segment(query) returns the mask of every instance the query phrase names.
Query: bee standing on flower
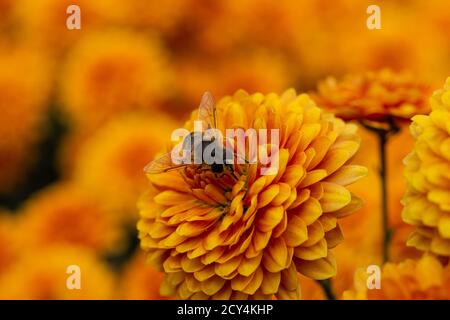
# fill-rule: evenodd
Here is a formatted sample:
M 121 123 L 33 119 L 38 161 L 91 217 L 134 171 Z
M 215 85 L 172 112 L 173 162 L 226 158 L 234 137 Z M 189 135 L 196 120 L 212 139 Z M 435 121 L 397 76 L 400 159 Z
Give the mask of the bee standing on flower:
M 362 201 L 346 187 L 366 174 L 368 169 L 349 163 L 360 146 L 355 125 L 349 124 L 318 108 L 307 94 L 297 95 L 294 90 L 289 90 L 280 95 L 273 93 L 265 95 L 259 93 L 249 94 L 241 90 L 232 95 L 222 98 L 210 114 L 203 101 L 198 115 L 194 113 L 185 125 L 185 132 L 188 137 L 197 119 L 211 119 L 204 114 L 212 116 L 214 127 L 225 130 L 227 139 L 231 132 L 258 132 L 258 142 L 252 133 L 249 145 L 258 147 L 258 154 L 266 152 L 256 163 L 252 152 L 248 150 L 244 140 L 240 146 L 250 163 L 241 165 L 223 166 L 223 174 L 219 178 L 210 165 L 177 163 L 169 156 L 158 159 L 146 168 L 147 176 L 153 187 L 140 200 L 139 205 L 141 218 L 137 225 L 141 247 L 147 253 L 146 260 L 165 274 L 161 287 L 161 294 L 184 299 L 272 299 L 298 299 L 300 295 L 298 273 L 317 280 L 327 279 L 336 275 L 336 263 L 331 250 L 344 239 L 337 220 L 359 209 Z M 234 154 L 239 154 L 239 143 L 235 143 Z M 266 133 L 280 133 L 275 139 Z M 227 173 L 233 169 L 238 179 Z M 194 145 L 203 151 L 203 143 Z M 276 170 L 264 171 L 269 166 Z M 241 135 L 233 134 L 238 141 Z M 174 169 L 185 168 L 179 173 Z M 232 159 L 240 164 L 240 158 Z M 214 119 L 216 111 L 220 116 Z M 272 162 L 278 163 L 274 168 Z
M 207 132 L 194 130 L 184 137 L 182 143 L 171 152 L 164 155 L 148 164 L 144 170 L 146 173 L 155 174 L 166 172 L 172 170 L 185 168 L 192 165 L 198 165 L 195 171 L 200 172 L 205 170 L 209 170 L 216 174 L 230 174 L 236 179 L 234 172 L 234 155 L 232 150 L 223 147 L 222 139 L 217 139 L 215 134 L 210 136 Z M 206 127 L 206 131 L 213 130 L 221 136 L 220 132 L 217 128 L 217 112 L 213 96 L 210 92 L 205 92 L 202 97 L 198 112 L 198 119 L 202 124 L 202 128 Z M 210 154 L 213 159 L 205 159 L 204 155 L 207 154 L 207 150 L 212 150 Z M 180 160 L 177 155 L 177 151 L 181 151 L 183 155 Z M 219 160 L 216 159 L 216 152 L 221 155 Z M 175 162 L 173 158 L 178 158 Z

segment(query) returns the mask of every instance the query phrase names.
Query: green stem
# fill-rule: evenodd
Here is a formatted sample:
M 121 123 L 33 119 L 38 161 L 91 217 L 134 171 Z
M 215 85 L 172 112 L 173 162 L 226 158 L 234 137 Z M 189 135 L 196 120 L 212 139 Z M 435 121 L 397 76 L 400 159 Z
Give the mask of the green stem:
M 328 279 L 324 280 L 317 280 L 317 281 L 320 285 L 322 288 L 322 289 L 328 300 L 336 300 L 336 297 L 333 291 L 331 283 L 331 279 Z

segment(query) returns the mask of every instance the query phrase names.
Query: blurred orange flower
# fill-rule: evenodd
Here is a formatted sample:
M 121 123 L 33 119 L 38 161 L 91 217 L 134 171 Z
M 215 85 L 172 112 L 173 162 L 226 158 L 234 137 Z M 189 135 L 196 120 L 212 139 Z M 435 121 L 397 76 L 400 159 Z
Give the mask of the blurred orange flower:
M 212 92 L 217 96 L 222 96 L 231 94 L 240 88 L 250 92 L 259 92 L 266 93 L 274 91 L 281 91 L 294 84 L 294 80 L 287 65 L 279 54 L 262 49 L 258 50 L 255 49 L 250 52 L 242 53 L 227 57 L 218 63 L 211 63 L 207 61 L 199 61 L 199 59 L 181 59 L 178 61 L 177 72 L 178 78 L 183 79 L 179 86 L 180 92 L 184 99 L 188 101 L 184 106 L 185 108 L 198 102 L 198 98 L 206 89 Z
M 17 229 L 16 222 L 14 218 L 10 213 L 0 209 L 0 274 L 6 271 L 16 260 L 18 256 L 17 235 Z
M 167 60 L 167 56 L 160 43 L 154 38 L 149 38 L 139 34 L 121 30 L 112 30 L 107 32 L 88 34 L 78 43 L 69 54 L 62 72 L 60 94 L 64 109 L 76 126 L 91 129 L 96 127 L 117 114 L 133 110 L 153 110 L 159 107 L 165 99 L 172 95 L 173 89 L 171 68 Z
M 24 178 L 28 167 L 32 164 L 35 152 L 35 146 L 45 131 L 45 122 L 50 89 L 49 72 L 49 63 L 46 57 L 36 52 L 30 52 L 28 47 L 13 47 L 6 45 L 0 46 L 0 152 L 0 193 L 6 193 L 10 191 Z
M 350 191 L 357 192 L 364 201 L 363 207 L 355 214 L 341 220 L 340 225 L 345 235 L 345 242 L 334 251 L 339 268 L 337 275 L 332 281 L 336 295 L 340 296 L 344 290 L 348 289 L 352 285 L 354 274 L 358 268 L 364 268 L 373 264 L 382 264 L 382 240 L 380 208 L 381 208 L 379 169 L 379 158 L 371 155 L 378 153 L 377 136 L 362 127 L 358 132 L 362 139 L 360 148 L 352 162 L 364 165 L 369 169 L 366 177 L 349 186 Z M 406 240 L 413 227 L 404 223 L 401 218 L 402 206 L 400 202 L 406 189 L 406 184 L 403 178 L 403 167 L 402 160 L 412 149 L 414 142 L 409 133 L 406 125 L 402 125 L 401 131 L 390 138 L 387 147 L 387 160 L 388 174 L 387 178 L 389 218 L 389 227 L 392 233 L 392 237 L 389 243 L 389 258 L 391 262 L 398 262 L 410 258 L 416 259 L 420 257 L 420 251 L 406 246 Z
M 122 235 L 121 226 L 116 214 L 107 210 L 87 192 L 70 183 L 59 183 L 42 190 L 28 200 L 20 211 L 19 220 L 20 240 L 26 248 L 39 248 L 58 244 L 78 246 L 100 253 L 110 252 L 116 250 Z
M 140 251 L 140 252 L 134 255 L 126 265 L 120 280 L 122 293 L 121 298 L 135 300 L 155 300 L 168 299 L 160 295 L 160 288 L 163 278 L 163 273 L 156 271 L 152 266 L 145 266 L 145 257 L 144 253 Z
M 25 253 L 20 257 L 19 261 L 6 272 L 0 275 L 0 299 L 42 299 L 46 300 L 85 299 L 110 299 L 114 298 L 114 292 L 115 280 L 114 276 L 108 268 L 96 257 L 89 251 L 78 248 L 67 246 L 59 246 L 43 249 L 35 250 Z M 67 288 L 66 283 L 68 277 L 67 268 L 73 265 L 80 267 L 82 286 L 80 290 Z
M 388 116 L 392 116 L 404 119 L 409 119 L 414 115 L 428 112 L 428 107 L 426 103 L 426 99 L 430 88 L 416 80 L 412 75 L 405 73 L 395 73 L 389 69 L 385 69 L 377 72 L 370 72 L 363 74 L 348 75 L 338 82 L 335 78 L 330 77 L 318 84 L 318 89 L 317 94 L 313 95 L 318 105 L 332 111 L 342 118 L 350 120 L 357 119 L 382 120 Z
M 380 289 L 367 289 L 367 274 L 364 270 L 360 270 L 355 277 L 355 285 L 353 289 L 344 292 L 343 299 L 350 299 L 389 300 L 407 300 L 450 299 L 450 265 L 444 267 L 438 259 L 430 255 L 425 255 L 418 260 L 411 260 L 409 259 L 399 263 L 388 263 L 384 265 L 381 274 L 381 279 Z
M 124 13 L 122 1 L 116 0 L 98 0 L 94 1 L 86 0 L 41 0 L 37 1 L 31 0 L 14 0 L 14 19 L 18 27 L 16 32 L 20 41 L 35 46 L 37 50 L 48 50 L 53 52 L 57 57 L 63 53 L 84 34 L 86 29 L 90 31 L 100 29 L 111 24 L 120 22 L 124 19 L 123 14 Z M 66 9 L 71 5 L 79 5 L 81 12 L 81 30 L 70 30 L 67 28 L 66 21 L 69 16 Z
M 416 142 L 413 151 L 405 160 L 406 167 L 405 174 L 408 184 L 408 188 L 403 200 L 404 208 L 402 216 L 406 223 L 417 227 L 408 240 L 408 244 L 418 249 L 432 252 L 450 258 L 450 125 L 450 76 L 446 82 L 443 89 L 436 91 L 430 99 L 431 111 L 429 115 L 414 116 L 411 131 Z
M 148 182 L 143 174 L 143 169 L 148 162 L 153 159 L 157 152 L 161 151 L 166 145 L 165 137 L 169 136 L 176 126 L 174 121 L 166 116 L 155 114 L 139 114 L 135 113 L 116 118 L 102 127 L 91 137 L 86 140 L 80 148 L 73 175 L 74 180 L 85 190 L 102 201 L 106 205 L 128 221 L 136 219 L 136 203 L 139 196 L 148 186 Z
M 297 271 L 312 279 L 328 279 L 336 274 L 335 260 L 330 250 L 340 243 L 343 238 L 337 219 L 354 212 L 359 206 L 360 200 L 345 187 L 366 174 L 365 167 L 347 164 L 360 146 L 355 125 L 347 124 L 318 108 L 307 95 L 297 95 L 294 90 L 288 90 L 280 96 L 273 93 L 265 95 L 259 93 L 250 95 L 241 90 L 222 99 L 218 104 L 218 128 L 224 132 L 225 128 L 273 128 L 280 129 L 279 171 L 276 175 L 263 176 L 258 170 L 258 165 L 234 167 L 236 178 L 230 176 L 216 177 L 209 171 L 197 174 L 192 166 L 183 171 L 185 178 L 178 171 L 147 176 L 157 191 L 146 194 L 141 201 L 141 219 L 138 224 L 139 236 L 142 248 L 148 252 L 148 260 L 166 273 L 161 292 L 184 299 L 207 298 L 229 299 L 262 298 L 298 299 L 300 295 Z M 194 112 L 185 128 L 190 129 L 197 116 Z

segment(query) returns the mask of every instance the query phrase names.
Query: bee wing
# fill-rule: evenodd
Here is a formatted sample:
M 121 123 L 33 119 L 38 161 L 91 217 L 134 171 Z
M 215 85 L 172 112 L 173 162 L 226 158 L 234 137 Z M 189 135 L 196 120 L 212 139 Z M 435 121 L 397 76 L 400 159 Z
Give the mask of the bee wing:
M 242 150 L 236 150 L 236 146 L 234 141 L 235 140 L 227 137 L 225 137 L 226 141 L 226 150 L 231 150 L 231 151 L 238 162 L 239 163 L 241 164 L 246 163 L 246 164 L 250 163 L 248 158 L 247 157 L 246 153 L 245 155 L 246 150 L 243 150 L 243 152 L 239 152 Z M 245 128 L 241 127 L 235 127 L 232 129 L 241 129 L 245 131 Z
M 186 164 L 174 164 L 172 161 L 171 157 L 171 153 L 166 153 L 166 154 L 154 160 L 145 166 L 144 171 L 146 173 L 153 174 L 157 174 L 167 172 L 173 170 L 179 169 L 188 165 Z
M 205 124 L 207 128 L 205 129 L 213 128 L 217 128 L 216 109 L 214 99 L 211 93 L 207 91 L 203 94 L 199 107 L 198 114 L 198 116 L 199 120 L 203 121 Z

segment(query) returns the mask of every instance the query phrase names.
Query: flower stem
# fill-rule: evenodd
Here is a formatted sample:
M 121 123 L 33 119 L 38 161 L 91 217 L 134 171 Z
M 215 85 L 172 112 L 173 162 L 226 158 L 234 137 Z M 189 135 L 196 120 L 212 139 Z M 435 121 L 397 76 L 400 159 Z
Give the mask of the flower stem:
M 388 137 L 388 132 L 384 132 L 380 131 L 378 134 L 379 144 L 380 168 L 379 172 L 380 176 L 381 192 L 381 210 L 383 242 L 382 249 L 382 254 L 383 264 L 389 260 L 389 244 L 391 239 L 392 233 L 391 229 L 389 227 L 388 202 L 387 181 L 387 167 L 386 160 L 387 158 L 386 153 Z
M 361 124 L 367 129 L 375 133 L 378 137 L 379 149 L 379 155 L 380 167 L 379 171 L 381 190 L 381 212 L 382 242 L 382 259 L 383 263 L 389 261 L 389 244 L 392 237 L 392 231 L 389 227 L 388 195 L 387 184 L 387 144 L 390 136 L 397 133 L 401 130 L 393 118 L 390 117 L 385 119 L 384 126 L 374 125 L 366 121 L 361 121 Z
M 317 280 L 317 281 L 320 285 L 322 288 L 322 289 L 328 300 L 336 300 L 336 297 L 333 291 L 331 283 L 331 279 L 328 279 L 324 280 Z

